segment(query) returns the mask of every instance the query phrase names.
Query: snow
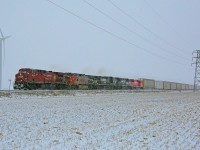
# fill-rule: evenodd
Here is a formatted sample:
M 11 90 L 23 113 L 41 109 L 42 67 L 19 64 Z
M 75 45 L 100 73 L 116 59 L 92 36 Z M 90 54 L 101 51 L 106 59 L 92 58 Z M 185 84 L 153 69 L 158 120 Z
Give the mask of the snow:
M 200 149 L 200 92 L 159 92 L 137 93 L 118 93 L 108 92 L 100 94 L 100 92 L 88 94 L 78 92 L 71 95 L 61 95 L 57 96 L 47 95 L 36 95 L 24 94 L 20 95 L 14 94 L 0 98 L 0 149 L 53 149 L 140 149 Z

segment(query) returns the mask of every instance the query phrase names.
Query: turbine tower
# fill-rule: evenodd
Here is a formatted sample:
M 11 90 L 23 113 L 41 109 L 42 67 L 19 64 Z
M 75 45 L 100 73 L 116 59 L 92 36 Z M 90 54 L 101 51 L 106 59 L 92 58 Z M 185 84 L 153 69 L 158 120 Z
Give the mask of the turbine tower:
M 0 28 L 1 37 L 0 40 L 0 90 L 2 90 L 2 83 L 3 69 L 2 70 L 3 66 L 3 58 L 5 61 L 5 40 L 11 36 L 4 36 Z M 3 57 L 4 54 L 4 59 Z

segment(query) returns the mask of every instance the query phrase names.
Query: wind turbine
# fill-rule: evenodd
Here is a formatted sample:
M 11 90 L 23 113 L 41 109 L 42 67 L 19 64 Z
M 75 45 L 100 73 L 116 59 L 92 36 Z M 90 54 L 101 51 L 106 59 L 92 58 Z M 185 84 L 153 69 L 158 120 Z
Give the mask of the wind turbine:
M 5 40 L 11 36 L 4 36 L 0 28 L 1 37 L 0 40 L 0 90 L 2 90 L 2 78 L 3 74 L 2 70 L 3 66 L 3 60 L 5 61 Z M 3 58 L 3 54 L 4 54 L 4 58 Z

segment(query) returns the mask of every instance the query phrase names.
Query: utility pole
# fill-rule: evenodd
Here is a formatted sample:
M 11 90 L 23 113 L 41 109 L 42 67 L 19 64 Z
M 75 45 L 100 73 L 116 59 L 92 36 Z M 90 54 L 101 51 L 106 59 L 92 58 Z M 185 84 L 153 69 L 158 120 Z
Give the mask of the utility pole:
M 7 80 L 9 81 L 9 90 L 10 92 L 11 80 L 11 79 Z
M 200 85 L 199 82 L 200 84 L 200 50 L 197 50 L 193 51 L 192 55 L 195 57 L 192 57 L 192 62 L 195 58 L 197 60 L 191 64 L 194 65 L 195 65 L 195 70 L 194 85 L 194 91 L 195 91 L 200 87 L 197 85 Z M 197 56 L 194 56 L 195 55 Z

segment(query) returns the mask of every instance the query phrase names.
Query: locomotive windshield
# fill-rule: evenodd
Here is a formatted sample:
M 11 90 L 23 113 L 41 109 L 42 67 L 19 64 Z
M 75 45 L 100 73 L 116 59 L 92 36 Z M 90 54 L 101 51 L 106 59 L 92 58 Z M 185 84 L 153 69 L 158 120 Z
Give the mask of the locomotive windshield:
M 18 71 L 20 72 L 18 73 L 29 73 L 31 71 L 27 69 L 22 69 Z

